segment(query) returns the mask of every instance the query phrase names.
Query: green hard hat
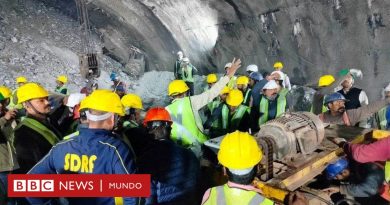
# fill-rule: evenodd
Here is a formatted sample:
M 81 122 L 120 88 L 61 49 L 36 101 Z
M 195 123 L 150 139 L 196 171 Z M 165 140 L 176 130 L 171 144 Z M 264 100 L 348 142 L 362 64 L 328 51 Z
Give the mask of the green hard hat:
M 340 75 L 338 76 L 345 76 L 350 72 L 349 69 L 344 69 L 340 70 L 338 74 Z

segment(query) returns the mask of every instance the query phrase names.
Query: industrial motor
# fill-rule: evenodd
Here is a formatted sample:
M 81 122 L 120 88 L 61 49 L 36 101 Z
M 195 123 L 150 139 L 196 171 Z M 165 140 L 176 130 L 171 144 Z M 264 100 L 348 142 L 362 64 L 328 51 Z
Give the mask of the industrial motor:
M 323 124 L 319 117 L 309 112 L 297 112 L 291 113 L 284 113 L 281 117 L 272 120 L 261 126 L 256 138 L 259 144 L 259 145 L 264 144 L 264 138 L 272 142 L 273 158 L 279 160 L 287 160 L 300 154 L 306 155 L 314 152 L 317 148 L 324 138 L 325 132 Z

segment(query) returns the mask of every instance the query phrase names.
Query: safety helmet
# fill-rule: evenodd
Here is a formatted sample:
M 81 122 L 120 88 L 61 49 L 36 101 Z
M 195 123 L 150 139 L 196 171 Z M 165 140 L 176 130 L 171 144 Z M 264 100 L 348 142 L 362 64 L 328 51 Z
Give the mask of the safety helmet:
M 230 90 L 231 89 L 227 86 L 225 86 L 220 93 L 221 95 L 225 94 L 229 94 Z
M 279 87 L 275 80 L 271 80 L 269 81 L 264 85 L 263 90 L 271 89 L 275 89 L 279 88 Z
M 142 100 L 138 95 L 134 94 L 126 94 L 126 95 L 122 97 L 121 101 L 124 107 L 127 108 L 141 109 L 141 110 L 145 109 L 143 107 Z
M 46 89 L 45 89 L 40 85 L 36 83 L 26 83 L 18 88 L 17 90 L 17 94 L 18 104 L 34 99 L 48 97 L 49 94 L 48 93 Z
M 189 63 L 190 61 L 188 57 L 184 57 L 182 60 L 183 63 Z
M 254 64 L 250 64 L 252 65 L 248 65 L 246 69 L 247 72 L 258 72 L 258 66 Z
M 334 81 L 335 83 L 335 80 L 333 76 L 331 75 L 324 75 L 320 77 L 318 82 L 318 86 L 321 87 L 325 87 L 331 85 Z
M 249 76 L 249 78 L 254 80 L 256 81 L 260 81 L 264 78 L 263 77 L 260 73 L 256 72 L 252 72 Z
M 12 92 L 8 87 L 4 86 L 0 86 L 0 92 L 3 96 L 5 98 L 10 98 L 12 94 Z
M 16 82 L 19 83 L 27 83 L 27 78 L 23 76 L 20 76 L 16 78 Z
M 206 79 L 207 83 L 213 83 L 217 82 L 217 75 L 213 73 L 214 74 L 208 74 Z
M 227 67 L 228 68 L 232 66 L 232 63 L 230 62 L 228 63 L 226 63 L 224 67 L 225 71 Z
M 278 62 L 275 62 L 273 67 L 275 68 L 273 69 L 282 69 L 283 67 L 283 63 L 279 61 L 277 61 Z
M 155 121 L 164 121 L 172 123 L 172 121 L 169 112 L 163 107 L 154 107 L 156 108 L 151 108 L 146 114 L 143 122 L 144 126 L 146 126 L 148 122 Z
M 329 95 L 326 96 L 324 101 L 324 105 L 328 105 L 327 104 L 338 100 L 349 101 L 341 94 L 342 93 L 337 92 L 333 93 Z
M 245 169 L 252 168 L 260 162 L 262 158 L 262 152 L 256 141 L 254 137 L 247 132 L 235 131 L 226 135 L 221 142 L 220 147 L 218 154 L 218 159 L 221 164 L 225 167 L 232 169 Z
M 118 77 L 116 72 L 113 71 L 110 75 L 111 82 L 112 81 L 114 81 L 119 79 L 119 77 Z
M 348 69 L 341 69 L 338 73 L 339 76 L 345 76 L 351 71 Z
M 57 81 L 62 82 L 64 84 L 68 82 L 68 80 L 67 76 L 63 75 L 61 75 L 57 77 Z
M 336 177 L 339 174 L 345 169 L 348 167 L 348 160 L 347 162 L 346 158 L 343 157 L 339 159 L 334 163 L 330 164 L 326 167 L 326 174 L 328 178 L 328 179 L 332 179 Z
M 243 94 L 240 90 L 236 89 L 234 89 L 230 91 L 226 99 L 226 103 L 231 106 L 235 106 L 234 107 L 238 106 L 243 102 L 244 98 L 243 99 Z
M 182 51 L 178 51 L 177 53 L 178 57 L 179 55 L 182 56 L 183 56 L 183 52 Z
M 119 96 L 115 93 L 109 90 L 95 90 L 81 102 L 80 110 L 87 109 L 91 109 L 104 112 L 115 113 L 121 116 L 124 116 L 125 112 L 124 113 L 124 108 L 121 101 Z
M 182 80 L 172 80 L 168 87 L 168 95 L 171 96 L 172 96 L 187 92 L 189 89 L 189 88 L 186 83 Z
M 236 84 L 239 85 L 247 85 L 249 82 L 249 78 L 246 76 L 239 76 L 236 81 Z

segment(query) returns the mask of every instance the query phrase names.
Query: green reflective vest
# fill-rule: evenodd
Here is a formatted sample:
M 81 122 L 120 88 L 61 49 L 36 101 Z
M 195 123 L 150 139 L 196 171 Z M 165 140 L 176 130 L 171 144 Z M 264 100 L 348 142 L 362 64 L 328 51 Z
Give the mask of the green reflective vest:
M 259 112 L 264 114 L 259 118 L 259 125 L 261 125 L 265 123 L 269 120 L 269 101 L 266 97 L 262 96 L 261 99 L 259 108 Z M 285 97 L 281 95 L 278 95 L 277 98 L 277 107 L 276 118 L 283 114 L 286 110 L 287 102 Z
M 215 109 L 221 104 L 221 101 L 218 99 L 215 100 L 207 104 L 207 107 L 210 112 L 211 115 Z
M 250 100 L 251 94 L 251 90 L 249 87 L 245 93 L 244 100 L 242 103 L 243 105 L 247 105 L 248 107 Z
M 124 121 L 123 123 L 123 127 L 126 128 L 135 128 L 139 127 L 139 124 L 136 122 L 132 120 L 128 121 Z
M 196 118 L 192 110 L 191 102 L 189 97 L 185 97 L 180 99 L 176 99 L 169 105 L 166 108 L 170 114 L 173 122 L 172 126 L 171 137 L 172 140 L 181 145 L 188 148 L 204 143 L 208 139 L 207 135 L 206 137 L 198 127 L 202 125 L 200 119 Z
M 38 133 L 43 137 L 53 146 L 60 141 L 57 135 L 52 131 L 45 126 L 43 124 L 36 120 L 28 117 L 25 117 L 18 125 L 15 129 L 15 130 L 19 129 L 23 125 L 30 128 Z
M 229 89 L 234 89 L 236 87 L 236 83 L 237 77 L 236 76 L 232 76 L 234 77 L 230 78 L 229 83 L 228 81 L 227 87 L 229 87 Z
M 244 116 L 245 112 L 249 112 L 249 107 L 244 105 L 239 105 L 231 118 L 230 123 L 229 120 L 229 115 L 230 111 L 227 105 L 225 103 L 222 108 L 222 128 L 224 129 L 228 129 L 229 127 L 232 131 L 232 129 L 237 129 L 239 126 L 241 122 L 242 117 Z
M 185 66 L 181 68 L 181 76 L 183 81 L 188 82 L 192 82 L 192 83 L 194 82 L 193 73 L 193 69 L 192 65 L 188 64 L 190 65 Z
M 378 128 L 382 130 L 387 130 L 387 122 L 388 124 L 386 117 L 386 113 L 388 108 L 389 110 L 390 108 L 389 106 L 387 106 L 378 111 L 377 118 L 378 116 Z
M 64 85 L 60 87 L 56 87 L 55 92 L 67 95 L 68 93 L 68 91 L 65 85 Z M 65 89 L 66 91 L 67 92 L 64 91 Z
M 210 195 L 203 205 L 238 205 L 273 205 L 274 203 L 273 201 L 262 196 L 258 193 L 254 191 L 251 191 L 238 188 L 231 188 L 226 184 L 224 185 L 211 188 Z
M 10 99 L 10 104 L 7 106 L 11 109 L 21 109 L 23 108 L 22 104 L 17 104 L 17 97 L 16 92 L 17 94 L 17 89 L 15 89 L 14 91 L 13 89 Z

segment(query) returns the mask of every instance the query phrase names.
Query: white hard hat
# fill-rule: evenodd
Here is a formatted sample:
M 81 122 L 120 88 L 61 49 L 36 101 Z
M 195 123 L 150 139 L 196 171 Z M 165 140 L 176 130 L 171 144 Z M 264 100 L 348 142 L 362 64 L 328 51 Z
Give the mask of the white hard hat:
M 252 65 L 248 65 L 246 69 L 247 73 L 249 71 L 254 72 L 258 72 L 258 66 L 254 64 L 250 64 Z
M 188 57 L 184 57 L 182 60 L 183 62 L 187 62 L 188 63 L 189 62 L 189 58 Z
M 70 94 L 67 101 L 66 106 L 69 107 L 73 107 L 80 103 L 86 96 L 86 94 L 78 93 L 72 93 L 74 94 Z
M 232 63 L 230 62 L 228 63 L 226 63 L 224 67 L 225 69 L 231 67 L 232 65 Z
M 386 92 L 390 92 L 390 83 L 386 86 L 388 87 L 385 87 L 384 91 Z
M 265 85 L 264 84 L 263 90 L 270 89 L 277 89 L 279 87 L 277 83 L 273 80 L 268 81 Z
M 183 55 L 183 52 L 182 51 L 178 51 L 177 54 L 178 55 Z

